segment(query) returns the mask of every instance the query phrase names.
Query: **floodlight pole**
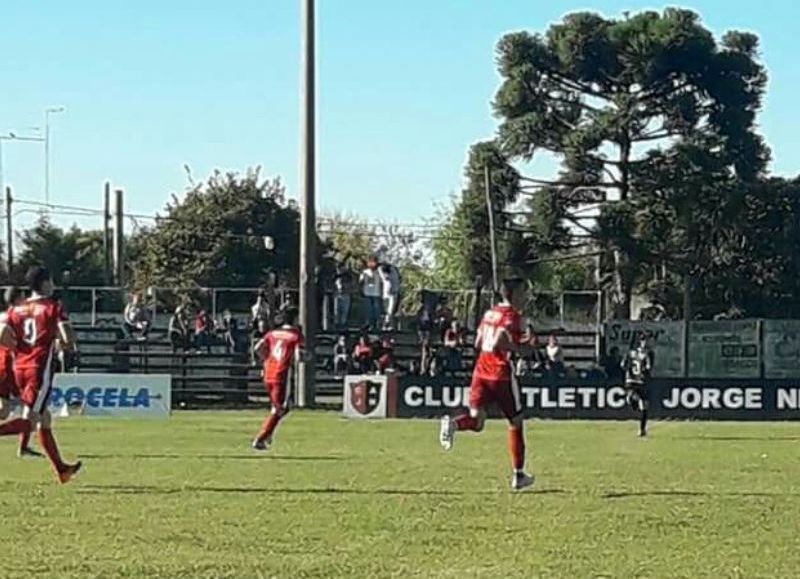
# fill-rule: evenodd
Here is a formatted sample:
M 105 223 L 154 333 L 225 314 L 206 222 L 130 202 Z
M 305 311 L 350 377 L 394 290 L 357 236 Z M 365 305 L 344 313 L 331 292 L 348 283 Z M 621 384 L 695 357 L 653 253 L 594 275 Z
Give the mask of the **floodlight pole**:
M 306 351 L 314 356 L 317 329 L 315 272 L 316 264 L 315 159 L 315 0 L 302 0 L 301 96 L 300 200 L 301 204 L 299 294 L 300 317 L 305 337 Z M 313 358 L 300 360 L 297 385 L 297 404 L 301 407 L 309 407 L 314 405 L 315 397 L 315 365 Z
M 499 289 L 498 259 L 497 252 L 495 222 L 494 208 L 491 197 L 490 186 L 490 170 L 488 164 L 484 166 L 484 184 L 489 226 L 491 253 L 492 279 L 493 285 L 493 291 L 496 293 Z

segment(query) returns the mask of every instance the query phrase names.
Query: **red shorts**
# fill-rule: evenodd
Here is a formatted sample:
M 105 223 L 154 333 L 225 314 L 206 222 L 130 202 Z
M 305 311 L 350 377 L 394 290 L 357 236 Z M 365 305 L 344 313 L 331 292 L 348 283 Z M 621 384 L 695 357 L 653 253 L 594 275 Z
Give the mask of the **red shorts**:
M 25 368 L 15 368 L 14 373 L 19 394 L 19 398 L 22 403 L 37 413 L 41 413 L 46 410 L 52 389 L 53 373 L 49 366 L 42 368 L 33 367 Z
M 497 381 L 487 380 L 474 374 L 470 388 L 469 407 L 475 410 L 484 409 L 492 403 L 496 404 L 507 419 L 511 420 L 522 412 L 522 404 L 520 390 L 517 382 L 513 377 L 509 380 Z
M 8 369 L 0 374 L 0 398 L 10 399 L 12 397 L 18 397 L 19 395 L 15 378 L 12 370 Z
M 290 390 L 288 386 L 288 380 L 284 380 L 277 381 L 265 381 L 265 388 L 268 394 L 273 408 L 284 412 L 289 410 L 289 396 Z

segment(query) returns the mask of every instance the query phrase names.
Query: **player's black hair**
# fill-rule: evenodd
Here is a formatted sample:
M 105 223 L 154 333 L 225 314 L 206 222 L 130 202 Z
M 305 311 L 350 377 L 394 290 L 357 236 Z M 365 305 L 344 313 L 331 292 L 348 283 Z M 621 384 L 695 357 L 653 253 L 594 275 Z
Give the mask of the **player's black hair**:
M 51 279 L 51 275 L 49 269 L 43 266 L 34 266 L 28 270 L 25 277 L 26 283 L 31 291 L 41 293 L 44 284 Z
M 3 297 L 6 308 L 7 307 L 13 306 L 15 302 L 23 296 L 23 292 L 19 287 L 15 286 L 9 286 L 5 291 Z
M 298 312 L 297 308 L 292 307 L 288 307 L 278 314 L 275 319 L 276 325 L 280 326 L 285 325 L 295 325 L 297 321 L 298 317 Z
M 498 292 L 502 299 L 510 302 L 515 291 L 524 284 L 524 279 L 517 277 L 503 279 L 501 283 Z

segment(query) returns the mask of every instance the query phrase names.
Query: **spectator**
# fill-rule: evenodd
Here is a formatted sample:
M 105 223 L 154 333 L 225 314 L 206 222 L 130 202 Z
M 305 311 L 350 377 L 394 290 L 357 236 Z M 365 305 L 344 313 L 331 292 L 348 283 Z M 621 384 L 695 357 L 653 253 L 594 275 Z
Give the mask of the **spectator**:
M 200 309 L 195 317 L 194 338 L 194 347 L 198 350 L 206 348 L 207 352 L 211 353 L 212 340 L 211 336 L 213 332 L 213 322 L 206 310 Z
M 124 333 L 127 338 L 134 338 L 142 340 L 146 340 L 150 327 L 150 312 L 142 302 L 142 295 L 138 292 L 134 292 L 124 310 L 123 321 L 123 329 Z
M 352 355 L 353 364 L 358 373 L 363 374 L 369 373 L 372 368 L 372 349 L 369 343 L 367 335 L 362 334 L 354 348 Z
M 559 343 L 555 333 L 551 333 L 548 339 L 548 343 L 546 347 L 546 358 L 545 362 L 548 370 L 551 374 L 558 375 L 563 374 L 565 370 L 564 363 L 564 358 L 563 351 Z
M 521 355 L 517 363 L 517 376 L 523 376 L 533 372 L 541 371 L 545 367 L 545 362 L 540 347 L 539 341 L 534 329 L 533 325 L 529 323 L 527 325 L 521 341 Z
M 464 333 L 459 322 L 454 320 L 446 331 L 444 337 L 444 348 L 446 365 L 445 369 L 454 375 L 462 370 L 463 351 L 464 343 Z
M 333 372 L 336 377 L 340 378 L 347 374 L 349 370 L 349 361 L 347 340 L 345 335 L 340 335 L 333 349 Z
M 180 350 L 185 351 L 189 348 L 190 342 L 189 320 L 186 309 L 187 307 L 183 302 L 177 306 L 169 320 L 168 329 L 168 336 L 171 343 L 173 352 Z
M 430 336 L 424 336 L 421 341 L 420 348 L 419 373 L 421 376 L 425 376 L 429 375 L 433 363 L 434 351 L 431 344 Z
M 335 318 L 334 322 L 337 330 L 342 331 L 346 330 L 348 326 L 350 309 L 354 283 L 353 276 L 349 269 L 343 262 L 339 262 L 336 267 L 336 271 L 334 277 L 334 302 Z
M 387 335 L 376 345 L 373 357 L 374 359 L 375 369 L 380 375 L 394 369 L 394 343 Z
M 434 299 L 435 295 L 425 290 L 419 292 L 420 306 L 417 312 L 417 321 L 419 341 L 421 345 L 427 339 L 429 339 L 434 326 L 434 318 L 436 306 Z
M 451 326 L 454 316 L 452 309 L 448 306 L 446 295 L 440 296 L 438 304 L 435 311 L 434 318 L 435 326 L 439 339 L 443 341 L 445 331 Z
M 239 345 L 240 340 L 239 335 L 238 322 L 232 315 L 230 311 L 226 309 L 223 313 L 222 322 L 219 327 L 225 347 L 226 353 L 237 352 L 240 350 Z
M 607 356 L 600 362 L 607 378 L 612 382 L 616 384 L 622 384 L 624 377 L 624 373 L 621 365 L 622 363 L 622 358 L 618 347 L 614 346 L 610 350 Z
M 362 272 L 359 279 L 361 285 L 362 293 L 366 299 L 368 308 L 367 325 L 371 330 L 377 330 L 379 319 L 381 315 L 382 297 L 383 293 L 382 282 L 377 266 L 377 261 L 373 257 L 367 263 L 367 267 Z
M 251 308 L 251 324 L 253 335 L 260 339 L 265 333 L 271 329 L 272 325 L 272 319 L 276 312 L 273 309 L 270 304 L 270 300 L 266 290 L 261 290 L 258 295 L 255 303 Z
M 394 330 L 395 315 L 399 304 L 400 290 L 400 277 L 397 268 L 390 264 L 384 264 L 380 266 L 379 272 L 381 280 L 383 299 L 383 305 L 384 317 L 383 328 L 386 332 Z

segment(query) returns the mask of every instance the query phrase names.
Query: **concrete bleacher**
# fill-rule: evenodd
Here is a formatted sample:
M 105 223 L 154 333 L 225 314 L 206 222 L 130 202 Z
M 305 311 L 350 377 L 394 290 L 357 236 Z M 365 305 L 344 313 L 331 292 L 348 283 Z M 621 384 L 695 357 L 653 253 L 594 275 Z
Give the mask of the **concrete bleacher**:
M 173 386 L 173 404 L 179 407 L 207 404 L 225 404 L 242 405 L 264 402 L 265 396 L 261 379 L 261 364 L 253 364 L 249 353 L 227 353 L 221 344 L 213 345 L 210 351 L 173 352 L 164 328 L 154 327 L 146 341 L 125 339 L 120 327 L 113 323 L 90 324 L 76 324 L 80 355 L 77 371 L 96 373 L 130 373 L 171 374 Z M 315 356 L 317 391 L 318 398 L 333 402 L 342 397 L 342 379 L 331 374 L 329 362 L 338 333 L 322 333 L 317 336 Z M 589 368 L 596 359 L 596 333 L 592 331 L 564 331 L 555 329 L 565 353 L 565 364 L 580 369 Z M 410 330 L 391 334 L 394 345 L 393 358 L 400 369 L 408 369 L 414 360 L 419 360 L 420 350 L 416 333 Z M 464 378 L 474 362 L 474 351 L 469 346 L 463 351 Z M 551 330 L 539 330 L 543 340 Z M 350 333 L 350 343 L 354 340 L 357 332 L 353 329 Z M 378 339 L 382 335 L 376 334 L 371 338 Z

